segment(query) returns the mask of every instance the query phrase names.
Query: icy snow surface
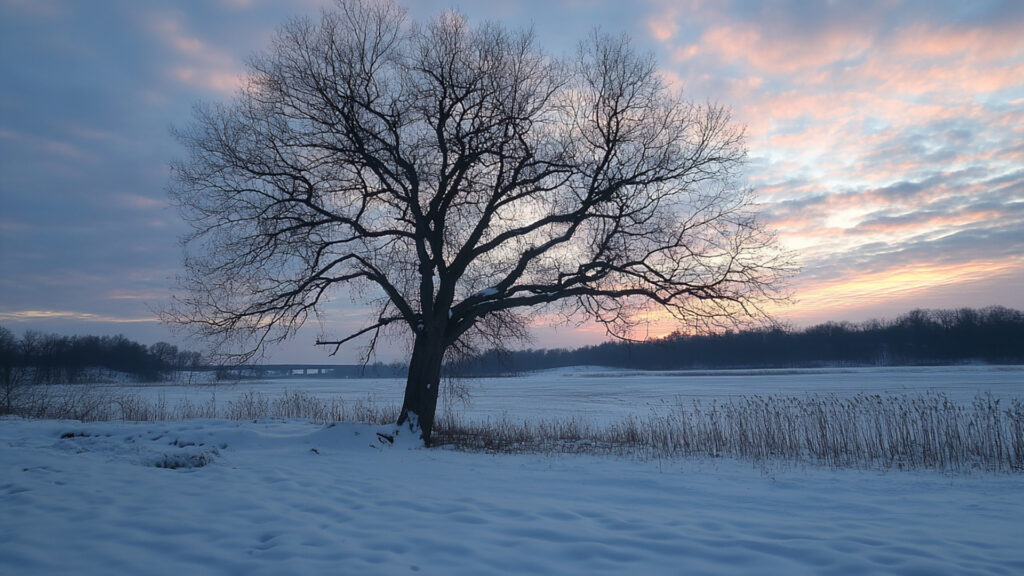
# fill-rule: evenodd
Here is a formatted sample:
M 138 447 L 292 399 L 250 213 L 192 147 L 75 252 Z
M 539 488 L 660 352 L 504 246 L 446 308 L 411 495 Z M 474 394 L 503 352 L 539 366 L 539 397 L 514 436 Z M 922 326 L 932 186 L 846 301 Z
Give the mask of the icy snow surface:
M 299 422 L 235 422 L 81 423 L 5 419 L 0 427 L 0 574 L 706 574 L 914 574 L 1019 573 L 1024 569 L 1022 479 L 1018 476 L 944 476 L 932 473 L 837 471 L 816 468 L 761 471 L 730 461 L 637 462 L 593 457 L 498 456 L 380 446 L 374 426 L 345 424 L 327 428 Z M 181 464 L 177 469 L 156 467 L 169 462 Z
M 292 574 L 1024 574 L 1024 475 L 945 475 L 932 472 L 879 472 L 776 466 L 764 470 L 723 458 L 643 462 L 605 457 L 467 454 L 441 449 L 411 449 L 408 441 L 384 446 L 376 435 L 387 428 L 352 423 L 326 427 L 299 421 L 94 423 L 0 419 L 0 574 L 267 575 Z M 520 379 L 492 379 L 477 384 L 475 403 L 488 415 L 501 401 L 512 416 L 519 401 L 526 417 L 550 416 L 555 410 L 609 416 L 625 411 L 623 387 L 639 395 L 634 412 L 677 395 L 701 398 L 737 395 L 744 379 L 751 393 L 811 393 L 811 380 L 830 382 L 840 394 L 853 393 L 857 379 L 870 391 L 901 392 L 893 386 L 934 386 L 958 399 L 988 388 L 1003 397 L 1021 395 L 1020 369 L 916 369 L 897 378 L 894 371 L 812 374 L 680 376 L 612 373 L 596 370 L 562 371 Z M 313 384 L 337 390 L 350 382 L 309 380 L 264 383 L 300 391 Z M 395 381 L 353 381 L 360 395 L 394 385 Z M 235 392 L 218 389 L 218 400 Z M 561 395 L 550 388 L 565 384 Z
M 1024 398 L 1024 366 L 952 366 L 948 367 L 910 367 L 819 369 L 698 371 L 681 372 L 629 371 L 595 367 L 578 367 L 538 372 L 512 378 L 467 379 L 462 381 L 473 397 L 470 406 L 455 405 L 462 416 L 471 419 L 506 416 L 513 420 L 532 420 L 577 416 L 593 422 L 616 422 L 627 415 L 644 416 L 653 411 L 674 407 L 679 400 L 687 405 L 694 400 L 707 401 L 752 394 L 802 397 L 814 394 L 847 397 L 860 393 L 881 394 L 917 394 L 929 392 L 942 393 L 955 402 L 968 403 L 980 392 L 990 392 L 1001 398 Z M 291 378 L 276 380 L 219 384 L 215 386 L 168 386 L 118 387 L 138 392 L 148 399 L 164 398 L 170 405 L 183 400 L 206 403 L 214 393 L 218 403 L 232 400 L 249 391 L 259 391 L 273 398 L 287 391 L 307 392 L 323 398 L 390 406 L 401 405 L 405 384 L 404 379 L 361 379 Z

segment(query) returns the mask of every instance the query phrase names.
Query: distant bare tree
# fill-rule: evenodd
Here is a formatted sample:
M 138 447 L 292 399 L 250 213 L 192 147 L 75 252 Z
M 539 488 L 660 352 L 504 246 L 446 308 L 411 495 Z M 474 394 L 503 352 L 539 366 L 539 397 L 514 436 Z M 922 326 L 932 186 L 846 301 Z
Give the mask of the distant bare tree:
M 23 366 L 20 365 L 18 343 L 12 332 L 5 327 L 0 326 L 0 415 L 14 414 L 19 402 L 27 379 Z
M 611 335 L 628 336 L 640 313 L 654 306 L 699 329 L 734 324 L 745 318 L 765 319 L 762 303 L 776 297 L 789 264 L 755 214 L 752 194 L 736 181 L 745 156 L 743 131 L 732 124 L 726 107 L 688 102 L 662 82 L 652 57 L 636 53 L 627 39 L 594 32 L 569 59 L 546 55 L 530 31 L 513 31 L 491 22 L 472 28 L 458 13 L 445 13 L 426 23 L 410 22 L 395 3 L 342 0 L 318 19 L 295 19 L 280 30 L 268 51 L 251 59 L 249 82 L 230 104 L 197 106 L 192 123 L 177 133 L 190 156 L 174 165 L 172 195 L 195 231 L 186 239 L 184 290 L 168 316 L 244 357 L 290 336 L 342 286 L 374 309 L 371 321 L 354 333 L 317 342 L 334 348 L 365 334 L 370 354 L 381 335 L 410 334 L 413 346 L 400 422 L 418 426 L 429 444 L 445 356 L 525 334 L 529 323 L 523 314 L 541 311 L 601 321 Z

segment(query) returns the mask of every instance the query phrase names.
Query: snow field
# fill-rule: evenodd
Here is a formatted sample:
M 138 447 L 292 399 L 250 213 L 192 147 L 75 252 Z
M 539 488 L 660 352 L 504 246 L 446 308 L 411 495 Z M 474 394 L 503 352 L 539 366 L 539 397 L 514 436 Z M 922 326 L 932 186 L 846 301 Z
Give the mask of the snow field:
M 1024 571 L 1023 480 L 1020 475 L 943 475 L 925 472 L 872 472 L 815 468 L 776 468 L 768 473 L 731 460 L 636 461 L 585 456 L 485 455 L 381 445 L 375 434 L 381 427 L 356 423 L 325 427 L 297 421 L 234 422 L 210 420 L 141 423 L 36 421 L 7 418 L 0 421 L 0 574 L 857 574 L 1016 574 Z M 156 467 L 172 461 L 178 468 Z
M 446 407 L 443 396 L 446 383 L 442 383 L 442 400 L 438 410 L 452 409 L 468 420 L 504 417 L 527 421 L 577 416 L 595 424 L 615 422 L 627 416 L 639 416 L 678 402 L 722 400 L 743 396 L 799 397 L 818 394 L 847 398 L 860 394 L 900 395 L 905 394 L 942 393 L 954 402 L 969 404 L 979 392 L 989 392 L 1004 399 L 1024 398 L 1024 366 L 944 366 L 940 367 L 909 367 L 688 372 L 628 371 L 594 367 L 579 367 L 536 372 L 517 377 L 460 380 L 473 397 L 468 407 L 456 402 Z M 370 407 L 393 407 L 401 405 L 405 382 L 401 379 L 356 379 L 294 378 L 277 380 L 229 382 L 208 386 L 155 385 L 115 387 L 116 391 L 136 392 L 145 399 L 163 398 L 171 407 L 183 401 L 204 404 L 214 396 L 221 405 L 254 391 L 276 398 L 287 392 L 301 392 L 327 400 L 366 404 Z
M 546 371 L 513 378 L 471 379 L 445 383 L 436 431 L 438 443 L 502 452 L 583 452 L 659 458 L 704 455 L 740 457 L 757 461 L 774 460 L 803 461 L 844 467 L 933 469 L 947 471 L 1024 470 L 1024 366 L 949 366 L 933 367 L 742 370 L 706 372 L 638 372 L 587 367 Z M 224 382 L 212 387 L 152 386 L 111 391 L 111 397 L 119 398 L 103 416 L 91 413 L 89 419 L 161 420 L 183 418 L 308 418 L 320 422 L 340 421 L 387 422 L 395 420 L 404 383 L 398 379 L 312 379 Z M 445 398 L 452 386 L 468 388 L 473 401 L 466 405 Z

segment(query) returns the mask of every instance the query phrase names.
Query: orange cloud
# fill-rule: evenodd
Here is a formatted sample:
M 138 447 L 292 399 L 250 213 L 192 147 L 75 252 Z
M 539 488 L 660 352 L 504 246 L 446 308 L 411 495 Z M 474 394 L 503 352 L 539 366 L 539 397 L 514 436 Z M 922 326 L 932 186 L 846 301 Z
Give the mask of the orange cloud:
M 819 314 L 823 311 L 839 314 L 843 311 L 925 293 L 937 288 L 981 282 L 992 282 L 1002 278 L 1024 275 L 1024 259 L 1015 257 L 1002 260 L 980 260 L 968 263 L 946 264 L 933 264 L 925 263 L 839 278 L 816 284 L 806 285 L 799 289 L 796 296 L 798 302 L 791 312 L 791 316 Z

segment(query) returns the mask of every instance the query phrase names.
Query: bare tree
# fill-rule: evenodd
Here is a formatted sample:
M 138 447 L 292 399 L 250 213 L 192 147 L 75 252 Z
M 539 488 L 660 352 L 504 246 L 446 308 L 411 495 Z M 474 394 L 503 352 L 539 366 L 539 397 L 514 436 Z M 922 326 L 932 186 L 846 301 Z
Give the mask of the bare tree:
M 0 415 L 14 414 L 23 395 L 27 378 L 19 357 L 18 343 L 12 332 L 4 326 L 0 326 Z
M 655 307 L 700 329 L 766 317 L 761 304 L 775 297 L 789 264 L 757 217 L 751 193 L 736 182 L 745 156 L 743 135 L 724 106 L 690 103 L 662 82 L 652 57 L 636 53 L 627 39 L 594 32 L 570 58 L 551 57 L 538 47 L 531 31 L 512 31 L 492 22 L 471 28 L 459 13 L 445 13 L 426 23 L 409 22 L 403 10 L 390 2 L 341 1 L 318 19 L 296 19 L 281 28 L 269 50 L 251 59 L 248 85 L 229 104 L 197 106 L 192 123 L 177 133 L 190 155 L 174 165 L 172 195 L 195 230 L 186 242 L 184 290 L 170 316 L 246 356 L 290 336 L 342 286 L 375 310 L 368 324 L 349 335 L 317 342 L 334 348 L 364 335 L 371 353 L 379 336 L 411 335 L 412 351 L 400 424 L 409 421 L 429 444 L 444 359 L 449 354 L 526 333 L 525 311 L 594 318 L 613 335 L 628 336 L 639 312 Z

